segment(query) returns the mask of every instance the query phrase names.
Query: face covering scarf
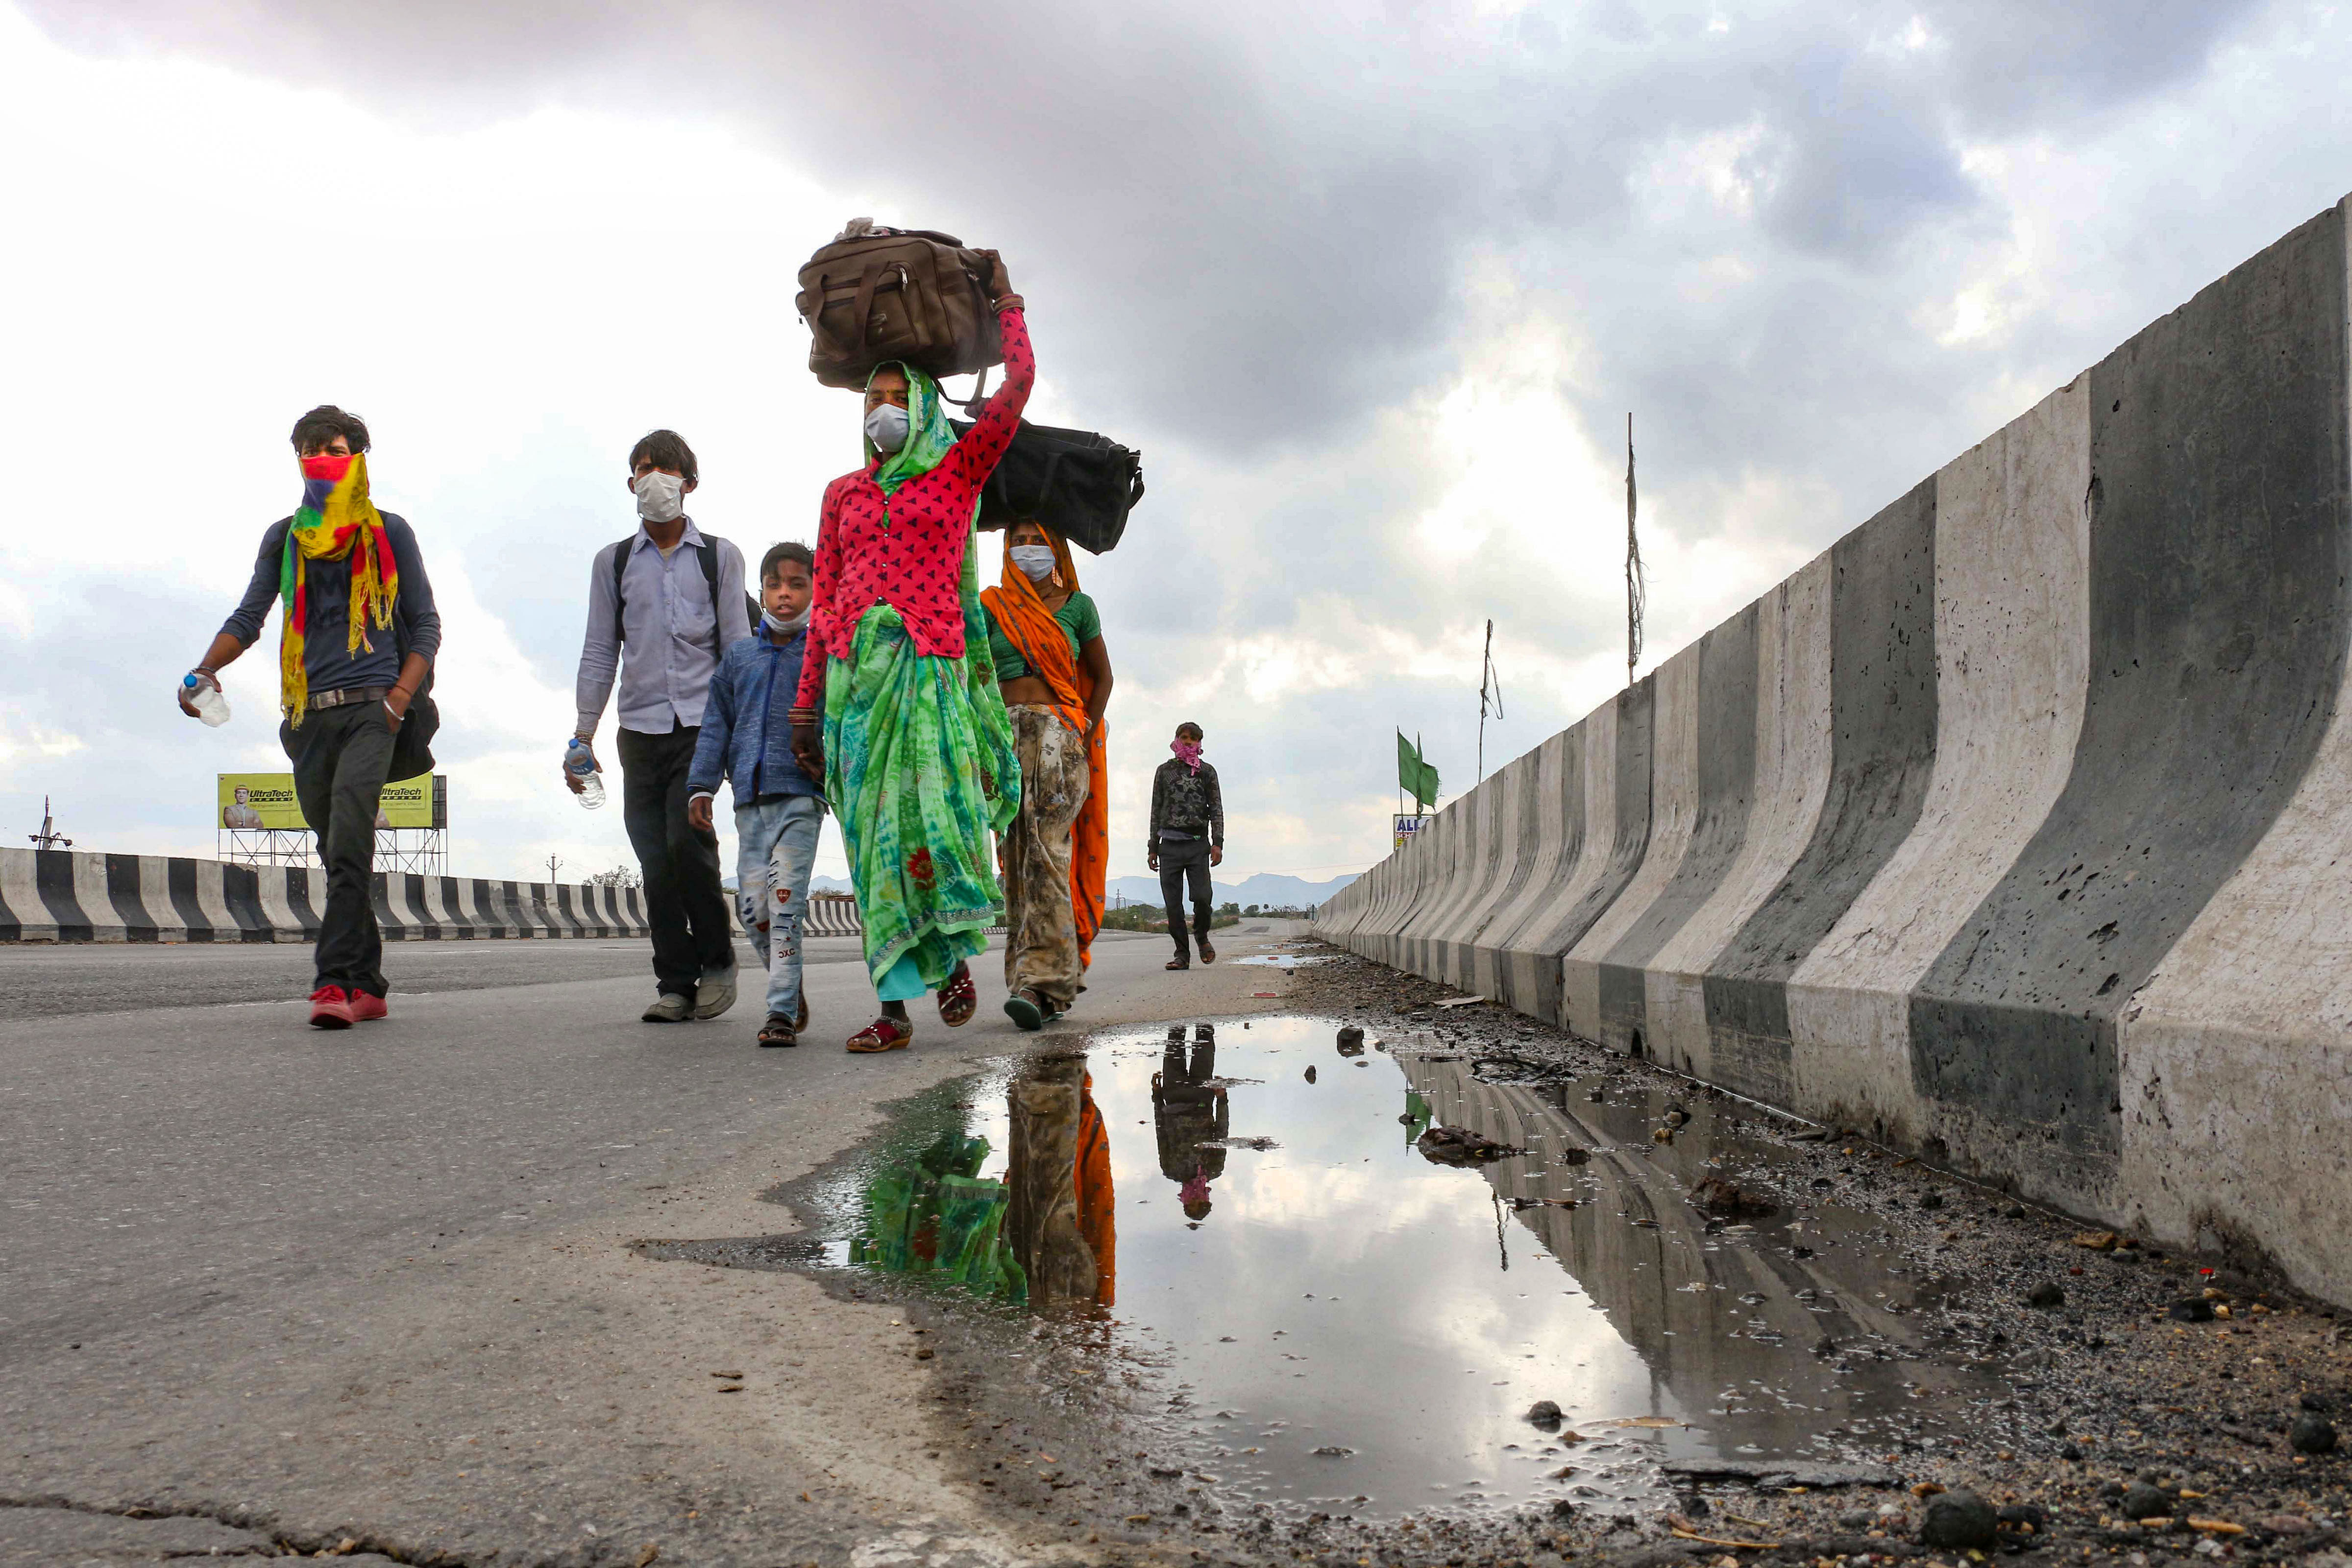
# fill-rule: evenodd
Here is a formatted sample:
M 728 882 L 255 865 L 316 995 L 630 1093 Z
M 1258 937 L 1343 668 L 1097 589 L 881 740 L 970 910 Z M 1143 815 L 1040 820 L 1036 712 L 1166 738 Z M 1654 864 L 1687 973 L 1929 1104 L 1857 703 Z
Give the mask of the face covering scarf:
M 1202 746 L 1199 742 L 1180 739 L 1171 742 L 1171 750 L 1192 773 L 1197 773 L 1201 765 Z
M 936 380 L 925 372 L 895 362 L 877 368 L 875 374 L 886 368 L 898 370 L 908 381 L 908 402 L 904 413 L 907 422 L 905 441 L 894 451 L 885 452 L 872 437 L 870 414 L 865 443 L 868 462 L 879 464 L 872 477 L 887 497 L 902 485 L 937 468 L 957 438 L 946 413 L 945 400 Z M 873 413 L 894 406 L 886 404 Z
M 637 511 L 642 520 L 654 523 L 668 523 L 682 514 L 684 479 L 680 476 L 656 470 L 650 471 L 634 480 L 633 487 L 637 498 Z
M 281 705 L 292 727 L 299 728 L 307 715 L 308 680 L 305 655 L 307 626 L 307 562 L 350 559 L 351 585 L 347 650 L 352 654 L 373 647 L 366 633 L 371 619 L 377 629 L 390 628 L 398 591 L 397 565 L 380 511 L 370 501 L 364 454 L 301 458 L 305 491 L 287 533 L 281 563 Z

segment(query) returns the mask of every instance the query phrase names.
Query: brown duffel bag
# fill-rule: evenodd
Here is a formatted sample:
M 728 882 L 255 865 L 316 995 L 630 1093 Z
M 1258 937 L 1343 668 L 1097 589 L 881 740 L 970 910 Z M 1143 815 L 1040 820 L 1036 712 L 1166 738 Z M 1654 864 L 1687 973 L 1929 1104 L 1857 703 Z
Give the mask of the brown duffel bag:
M 808 366 L 824 385 L 862 389 L 875 365 L 896 360 L 941 377 L 981 370 L 1002 363 L 1001 331 L 985 289 L 992 269 L 988 258 L 944 233 L 884 228 L 859 217 L 800 268 L 797 309 L 813 333 Z

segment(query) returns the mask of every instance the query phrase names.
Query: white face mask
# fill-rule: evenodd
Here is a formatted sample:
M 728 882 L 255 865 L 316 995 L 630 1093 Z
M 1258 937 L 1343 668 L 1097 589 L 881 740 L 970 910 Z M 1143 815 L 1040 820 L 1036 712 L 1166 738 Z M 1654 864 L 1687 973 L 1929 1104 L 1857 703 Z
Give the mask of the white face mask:
M 887 403 L 877 406 L 866 414 L 864 423 L 865 435 L 877 451 L 885 455 L 895 454 L 906 444 L 908 431 L 908 415 L 905 408 Z
M 1055 571 L 1055 552 L 1051 547 L 1040 545 L 1013 545 L 1009 552 L 1013 564 L 1034 582 L 1042 582 Z
M 681 477 L 655 469 L 635 479 L 633 488 L 637 498 L 637 510 L 640 517 L 649 522 L 667 523 L 681 516 L 684 481 Z
M 762 624 L 769 631 L 788 637 L 796 633 L 807 625 L 812 605 L 805 605 L 790 619 L 779 620 L 772 611 L 762 610 Z

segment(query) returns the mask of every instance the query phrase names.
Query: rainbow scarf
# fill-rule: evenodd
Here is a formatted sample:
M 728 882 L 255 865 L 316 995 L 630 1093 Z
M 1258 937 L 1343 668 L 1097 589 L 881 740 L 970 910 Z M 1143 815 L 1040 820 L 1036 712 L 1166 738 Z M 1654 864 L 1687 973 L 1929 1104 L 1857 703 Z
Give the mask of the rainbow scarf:
M 370 500 L 364 455 L 322 456 L 300 458 L 305 488 L 301 502 L 289 522 L 281 563 L 281 706 L 292 726 L 299 728 L 307 712 L 308 681 L 305 656 L 307 623 L 307 574 L 303 562 L 350 558 L 352 581 L 347 651 L 373 650 L 366 628 L 371 617 L 378 629 L 390 628 L 398 591 L 397 565 L 381 514 Z

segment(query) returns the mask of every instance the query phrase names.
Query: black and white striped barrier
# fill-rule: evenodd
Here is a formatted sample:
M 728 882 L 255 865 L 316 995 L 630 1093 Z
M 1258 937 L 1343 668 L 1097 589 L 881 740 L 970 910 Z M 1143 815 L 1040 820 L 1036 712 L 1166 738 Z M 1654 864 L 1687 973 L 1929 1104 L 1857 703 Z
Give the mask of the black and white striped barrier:
M 253 867 L 195 858 L 0 848 L 0 942 L 262 942 L 314 941 L 324 900 L 324 872 L 313 868 Z M 640 890 L 587 884 L 549 884 L 379 872 L 374 877 L 373 904 L 384 940 L 437 940 L 626 937 L 647 934 Z
M 1939 1162 L 2168 1244 L 2273 1259 L 2307 1289 L 2352 1301 L 2352 451 L 2347 206 L 2339 204 L 2246 263 L 1896 500 L 1812 563 L 1571 728 L 1498 772 L 1324 907 L 1317 934 L 1746 1094 L 1886 1138 Z
M 804 935 L 830 937 L 863 936 L 865 931 L 855 898 L 816 896 L 809 900 L 803 928 Z

